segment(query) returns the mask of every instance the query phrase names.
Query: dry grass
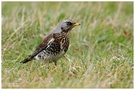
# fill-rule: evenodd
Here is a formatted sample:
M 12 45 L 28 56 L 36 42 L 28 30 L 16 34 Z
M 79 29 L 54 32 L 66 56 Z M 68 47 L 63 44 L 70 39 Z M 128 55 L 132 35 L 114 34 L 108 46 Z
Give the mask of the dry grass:
M 81 3 L 73 2 L 55 2 L 29 3 L 14 2 L 14 3 L 3 2 L 2 5 L 2 88 L 133 88 L 133 33 L 133 3 L 123 2 L 111 3 L 103 2 L 105 3 L 95 2 L 79 2 Z M 68 51 L 65 56 L 58 61 L 58 66 L 56 67 L 51 63 L 48 65 L 41 65 L 39 61 L 35 61 L 22 65 L 18 63 L 32 53 L 42 40 L 40 37 L 40 33 L 45 35 L 49 34 L 50 30 L 56 26 L 59 22 L 68 18 L 74 19 L 73 20 L 81 23 L 81 26 L 73 29 L 70 36 L 71 37 L 70 46 Z

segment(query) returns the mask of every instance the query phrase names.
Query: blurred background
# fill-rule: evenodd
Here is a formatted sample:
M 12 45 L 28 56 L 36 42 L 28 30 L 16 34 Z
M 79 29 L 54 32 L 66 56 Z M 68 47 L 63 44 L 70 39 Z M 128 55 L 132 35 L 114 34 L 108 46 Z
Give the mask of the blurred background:
M 133 88 L 133 33 L 133 2 L 2 2 L 2 50 L 2 88 Z M 71 31 L 70 36 L 70 45 L 65 57 L 61 58 L 58 62 L 57 69 L 53 64 L 49 64 L 50 68 L 48 69 L 46 65 L 42 66 L 41 67 L 40 62 L 35 61 L 22 65 L 19 62 L 25 58 L 35 50 L 42 40 L 41 35 L 47 36 L 59 23 L 66 19 L 71 19 L 76 22 L 81 23 L 81 26 L 75 28 Z

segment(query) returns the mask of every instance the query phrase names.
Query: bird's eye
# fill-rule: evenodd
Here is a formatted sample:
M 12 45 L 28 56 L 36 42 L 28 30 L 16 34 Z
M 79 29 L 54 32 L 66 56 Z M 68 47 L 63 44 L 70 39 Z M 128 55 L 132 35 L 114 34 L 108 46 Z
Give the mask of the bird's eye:
M 71 22 L 67 22 L 68 27 L 69 25 L 73 25 L 72 24 Z

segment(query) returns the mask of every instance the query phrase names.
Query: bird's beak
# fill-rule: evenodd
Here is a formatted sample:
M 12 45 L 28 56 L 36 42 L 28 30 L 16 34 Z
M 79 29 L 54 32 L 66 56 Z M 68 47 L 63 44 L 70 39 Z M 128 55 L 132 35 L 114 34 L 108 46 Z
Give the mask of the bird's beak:
M 79 23 L 75 23 L 75 24 L 72 25 L 74 26 L 79 26 L 80 24 Z

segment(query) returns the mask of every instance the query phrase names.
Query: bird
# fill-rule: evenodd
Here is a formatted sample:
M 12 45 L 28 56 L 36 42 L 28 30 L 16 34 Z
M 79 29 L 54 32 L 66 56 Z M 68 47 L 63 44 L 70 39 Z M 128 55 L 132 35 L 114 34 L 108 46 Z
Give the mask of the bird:
M 33 60 L 36 59 L 34 60 L 39 60 L 51 63 L 52 62 L 54 62 L 55 65 L 57 65 L 57 61 L 67 52 L 69 45 L 70 40 L 69 36 L 69 32 L 72 31 L 70 30 L 76 26 L 79 26 L 80 24 L 73 21 L 69 19 L 65 20 L 64 20 L 59 24 L 58 25 L 48 36 L 43 39 L 43 40 L 31 55 L 30 54 L 27 58 L 20 62 L 21 63 L 23 64 Z

